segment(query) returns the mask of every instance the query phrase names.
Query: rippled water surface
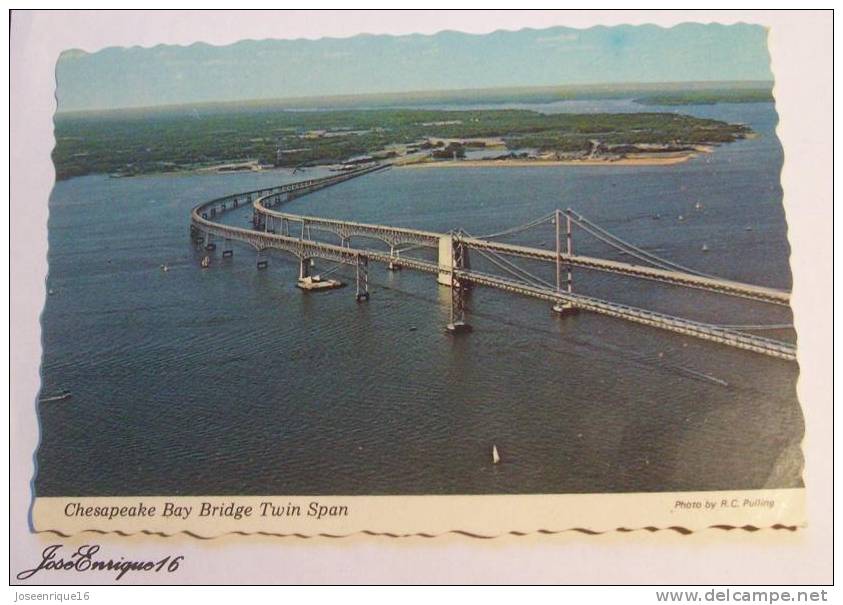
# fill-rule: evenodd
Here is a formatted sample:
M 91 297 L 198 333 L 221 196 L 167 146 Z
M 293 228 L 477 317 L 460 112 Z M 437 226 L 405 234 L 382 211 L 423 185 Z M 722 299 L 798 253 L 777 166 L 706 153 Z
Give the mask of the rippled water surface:
M 204 271 L 188 238 L 189 209 L 202 199 L 323 174 L 313 168 L 302 175 L 279 171 L 246 174 L 157 176 L 121 179 L 92 176 L 57 183 L 50 202 L 48 295 L 43 316 L 43 393 L 71 390 L 70 400 L 38 404 L 42 430 L 35 487 L 37 495 L 543 493 L 792 487 L 801 485 L 802 418 L 795 392 L 797 365 L 589 313 L 558 320 L 545 303 L 485 289 L 474 290 L 470 303 L 473 334 L 453 339 L 444 333 L 450 293 L 429 275 L 371 267 L 371 301 L 357 305 L 351 288 L 309 295 L 295 288 L 298 265 L 284 255 L 272 255 L 268 271 L 256 271 L 254 250 L 242 246 Z M 391 169 L 295 199 L 286 210 L 442 231 L 460 227 L 475 235 L 495 232 L 569 206 L 626 240 L 682 264 L 725 277 L 789 289 L 788 248 L 779 180 L 783 154 L 774 133 L 776 114 L 770 104 L 681 107 L 679 111 L 750 124 L 760 135 L 679 165 L 441 169 Z M 574 275 L 576 291 L 717 324 L 791 324 L 786 308 L 580 272 Z M 598 104 L 566 103 L 540 107 L 543 111 L 642 110 L 629 101 Z M 624 259 L 603 244 L 575 231 L 576 252 Z M 553 247 L 553 227 L 547 226 L 509 240 Z M 239 210 L 224 219 L 245 226 L 249 211 Z M 497 444 L 504 463 L 491 465 L 491 444 Z M 792 332 L 766 332 L 766 336 L 793 340 Z M 353 284 L 353 274 L 344 268 L 334 275 Z M 552 267 L 535 267 L 542 277 L 552 279 Z

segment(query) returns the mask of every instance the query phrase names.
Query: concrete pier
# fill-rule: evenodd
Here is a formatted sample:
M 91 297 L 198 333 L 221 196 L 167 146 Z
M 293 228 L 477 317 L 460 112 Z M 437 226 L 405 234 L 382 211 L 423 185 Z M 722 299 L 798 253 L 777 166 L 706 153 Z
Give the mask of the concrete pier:
M 438 252 L 438 266 L 439 270 L 437 278 L 437 282 L 442 285 L 448 286 L 452 286 L 452 274 L 455 269 L 470 269 L 468 247 L 457 238 L 449 234 L 443 236 L 439 239 Z
M 438 260 L 439 272 L 437 278 L 437 283 L 450 287 L 452 283 L 452 273 L 454 261 L 453 246 L 453 237 L 449 235 L 445 235 L 439 239 L 438 252 Z
M 400 271 L 402 268 L 400 264 L 399 265 L 398 255 L 396 252 L 395 246 L 390 246 L 390 257 L 396 259 L 390 261 L 387 266 L 388 271 Z
M 468 333 L 472 331 L 472 327 L 468 324 L 463 321 L 457 321 L 446 324 L 446 331 L 451 334 L 455 334 Z
M 557 303 L 552 307 L 553 312 L 559 315 L 560 317 L 564 317 L 576 314 L 578 313 L 578 310 L 574 304 L 569 302 L 563 302 Z
M 309 277 L 299 278 L 297 282 L 297 287 L 306 291 L 320 291 L 334 289 L 344 287 L 344 283 L 338 280 L 328 279 L 323 280 L 318 276 L 307 276 Z
M 311 259 L 306 257 L 300 259 L 300 268 L 299 281 L 310 277 L 311 273 L 311 268 L 313 264 Z

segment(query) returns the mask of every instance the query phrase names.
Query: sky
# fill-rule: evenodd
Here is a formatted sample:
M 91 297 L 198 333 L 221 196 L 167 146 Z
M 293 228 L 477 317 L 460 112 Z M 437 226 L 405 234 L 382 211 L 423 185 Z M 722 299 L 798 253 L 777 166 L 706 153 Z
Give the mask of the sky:
M 772 80 L 765 29 L 757 25 L 684 24 L 669 28 L 654 26 L 600 26 L 582 30 L 560 27 L 497 32 L 480 35 L 448 31 L 430 35 L 360 35 L 345 39 L 293 40 L 244 40 L 228 46 L 207 45 L 108 48 L 92 54 L 70 49 L 62 54 L 56 66 L 58 111 L 94 110 L 261 99 L 526 86 L 557 86 L 582 84 Z

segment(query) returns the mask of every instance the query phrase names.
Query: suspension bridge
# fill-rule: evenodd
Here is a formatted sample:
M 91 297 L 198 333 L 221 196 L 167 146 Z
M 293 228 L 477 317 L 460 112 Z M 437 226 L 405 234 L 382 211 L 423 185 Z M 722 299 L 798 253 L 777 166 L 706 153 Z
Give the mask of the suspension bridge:
M 276 250 L 288 253 L 299 261 L 299 280 L 311 277 L 314 258 L 355 267 L 356 301 L 369 300 L 369 263 L 381 263 L 391 270 L 410 269 L 435 275 L 439 284 L 450 287 L 451 305 L 448 331 L 455 333 L 471 331 L 467 318 L 467 295 L 471 286 L 482 286 L 550 302 L 559 315 L 587 311 L 791 361 L 797 358 L 794 344 L 757 335 L 749 332 L 790 327 L 785 325 L 728 326 L 704 323 L 581 294 L 573 290 L 573 271 L 578 268 L 687 288 L 691 288 L 767 304 L 788 306 L 790 294 L 786 291 L 723 279 L 675 263 L 628 243 L 571 209 L 556 211 L 517 227 L 478 237 L 461 230 L 443 233 L 281 212 L 275 209 L 293 198 L 389 167 L 377 165 L 340 174 L 229 195 L 199 204 L 192 210 L 190 230 L 193 243 L 212 253 L 221 242 L 223 258 L 233 256 L 232 242 L 243 242 L 257 249 L 257 268 L 267 268 L 266 252 Z M 575 254 L 572 246 L 575 227 L 642 264 Z M 512 235 L 544 225 L 555 227 L 555 250 L 501 242 L 494 238 Z M 246 229 L 217 221 L 221 213 L 251 204 L 251 227 Z M 555 284 L 516 263 L 517 258 L 549 264 L 555 269 Z M 436 261 L 407 254 L 418 249 L 431 249 L 438 254 Z M 351 246 L 351 239 L 377 241 L 385 249 Z M 470 265 L 473 257 L 495 270 L 480 270 Z M 319 238 L 327 233 L 333 241 Z

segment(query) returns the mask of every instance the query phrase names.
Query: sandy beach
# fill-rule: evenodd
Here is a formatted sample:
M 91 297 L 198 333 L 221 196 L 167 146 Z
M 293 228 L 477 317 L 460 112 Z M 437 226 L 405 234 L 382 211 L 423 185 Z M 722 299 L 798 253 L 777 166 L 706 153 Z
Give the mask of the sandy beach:
M 702 152 L 708 152 L 708 150 L 699 150 L 692 152 L 685 152 L 673 154 L 643 154 L 616 159 L 548 160 L 534 159 L 474 160 L 460 160 L 426 161 L 395 165 L 399 168 L 466 168 L 489 167 L 541 167 L 564 166 L 652 166 L 675 165 L 686 161 Z

